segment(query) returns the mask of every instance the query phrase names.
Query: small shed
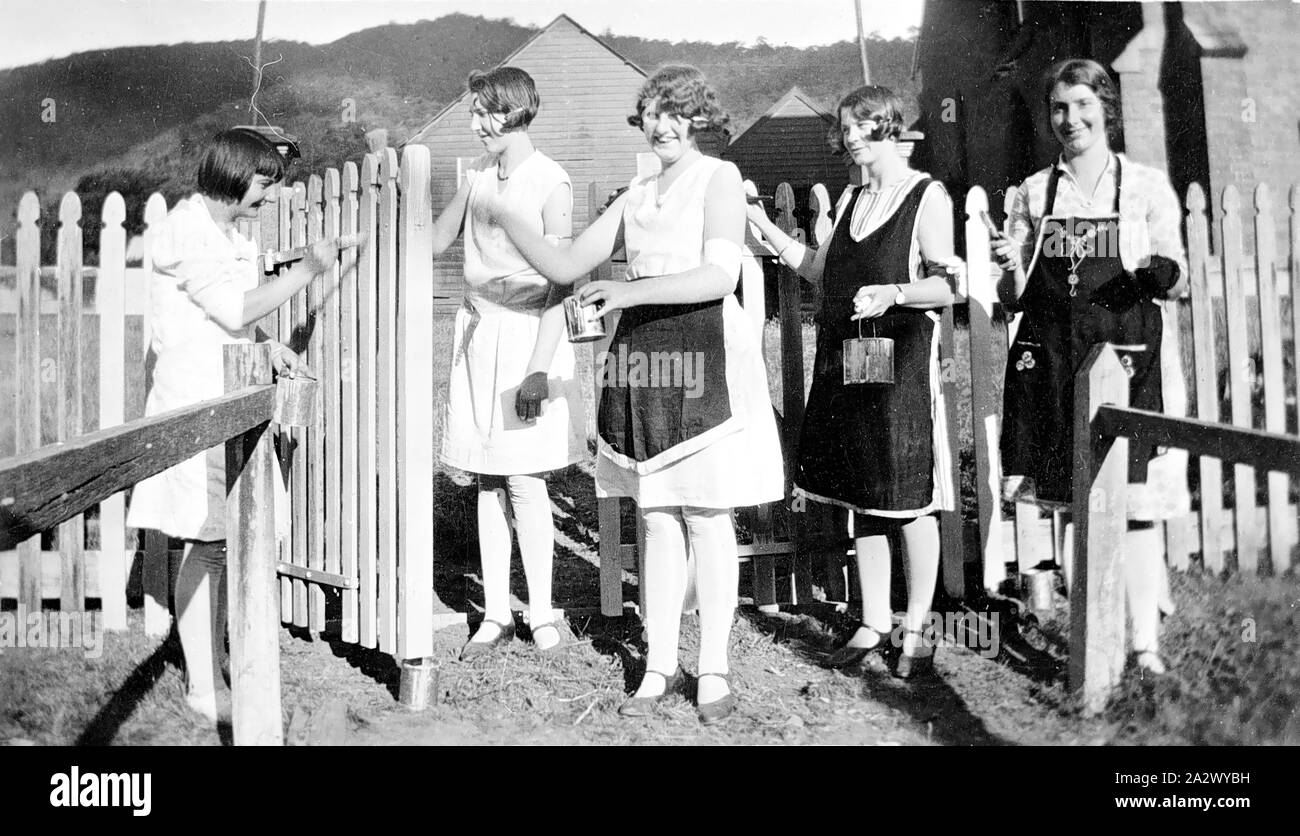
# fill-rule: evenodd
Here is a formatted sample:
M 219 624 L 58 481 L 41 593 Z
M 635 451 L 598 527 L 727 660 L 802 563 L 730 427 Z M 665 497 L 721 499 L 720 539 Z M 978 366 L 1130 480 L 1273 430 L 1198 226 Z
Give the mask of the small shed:
M 637 173 L 637 154 L 648 149 L 640 131 L 628 125 L 625 118 L 632 113 L 636 94 L 647 74 L 563 13 L 499 63 L 524 69 L 533 77 L 542 103 L 529 132 L 536 146 L 566 169 L 574 185 L 574 230 L 577 235 L 588 225 L 588 185 L 596 183 L 601 205 L 612 191 L 627 185 Z M 484 152 L 481 144 L 470 130 L 470 98 L 468 91 L 446 107 L 407 142 L 424 144 L 430 148 L 432 191 L 436 212 L 453 197 L 464 165 Z M 459 242 L 434 262 L 434 293 L 451 297 L 438 303 L 445 309 L 461 304 L 463 251 Z
M 825 184 L 832 199 L 837 197 L 849 183 L 850 167 L 846 160 L 832 153 L 827 143 L 828 131 L 834 126 L 834 117 L 796 87 L 792 88 L 745 131 L 734 139 L 723 153 L 723 158 L 735 163 L 744 177 L 753 181 L 762 194 L 773 194 L 779 183 L 788 182 L 794 190 L 797 206 L 807 207 L 809 189 L 816 183 Z

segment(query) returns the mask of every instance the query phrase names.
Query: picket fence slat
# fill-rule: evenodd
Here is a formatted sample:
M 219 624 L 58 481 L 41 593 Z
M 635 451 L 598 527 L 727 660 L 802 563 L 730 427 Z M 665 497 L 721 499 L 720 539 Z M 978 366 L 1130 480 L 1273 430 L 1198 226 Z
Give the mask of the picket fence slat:
M 1221 272 L 1212 280 L 1209 269 L 1209 229 L 1206 214 L 1206 198 L 1199 184 L 1189 186 L 1187 198 L 1188 215 L 1187 232 L 1190 279 L 1189 287 L 1195 387 L 1197 399 L 1195 413 L 1200 420 L 1219 421 L 1220 417 L 1214 310 L 1211 281 L 1221 281 Z M 1222 463 L 1216 457 L 1199 456 L 1200 485 L 1200 537 L 1202 561 L 1207 570 L 1217 573 L 1224 569 L 1224 553 L 1219 536 L 1223 511 Z
M 338 481 L 341 487 L 338 511 L 340 546 L 340 573 L 352 582 L 358 581 L 357 542 L 357 356 L 357 269 L 343 273 L 339 287 L 339 373 L 340 395 L 338 415 L 340 430 L 340 468 Z M 341 183 L 340 228 L 343 235 L 354 235 L 358 229 L 358 169 L 353 161 L 344 164 Z M 341 637 L 344 642 L 358 643 L 358 590 L 355 585 L 341 592 Z M 352 248 L 346 255 L 356 261 L 358 248 Z
M 20 201 L 16 248 L 18 310 L 17 332 L 18 366 L 17 371 L 16 452 L 21 453 L 41 447 L 41 329 L 39 307 L 41 292 L 39 269 L 40 265 L 39 201 L 34 193 L 28 191 Z M 41 604 L 40 536 L 35 536 L 21 543 L 18 548 L 19 574 L 19 599 L 28 611 L 40 610 Z
M 1242 259 L 1242 242 L 1241 201 L 1236 187 L 1230 184 L 1223 192 L 1221 228 L 1222 261 L 1225 286 L 1224 291 L 1232 423 L 1241 427 L 1252 427 L 1250 386 L 1247 375 L 1251 362 L 1243 277 L 1241 273 Z M 1253 575 L 1257 572 L 1258 544 L 1255 529 L 1245 523 L 1252 518 L 1255 505 L 1255 483 L 1254 468 L 1237 463 L 1234 467 L 1234 499 L 1238 514 L 1235 532 L 1237 565 L 1238 572 Z M 1250 514 L 1240 513 L 1249 508 Z
M 377 400 L 379 496 L 378 500 L 379 626 L 379 649 L 391 654 L 397 650 L 397 533 L 396 390 L 396 333 L 397 315 L 396 280 L 397 248 L 398 170 L 396 150 L 386 147 L 381 154 L 379 171 L 380 193 L 378 238 L 375 242 L 379 257 L 377 327 L 378 335 Z
M 375 453 L 377 448 L 376 375 L 378 314 L 377 309 L 379 202 L 379 154 L 370 153 L 364 157 L 360 173 L 359 228 L 370 236 L 371 245 L 361 249 L 357 268 L 358 346 L 357 379 L 357 445 L 359 450 L 357 491 L 358 503 L 357 532 L 359 595 L 358 607 L 359 639 L 362 646 L 372 648 L 378 647 L 378 565 L 377 464 Z
M 293 461 L 294 434 L 291 428 L 278 427 L 279 446 L 278 477 L 281 481 L 280 487 L 289 494 L 288 512 L 290 520 L 289 532 L 277 542 L 281 561 L 293 565 L 295 558 L 295 542 L 301 535 L 294 527 L 294 492 L 292 471 L 288 469 Z M 280 198 L 274 206 L 274 216 L 268 223 L 274 230 L 273 247 L 277 250 L 292 247 L 292 189 L 282 189 Z M 281 623 L 297 623 L 294 614 L 300 581 L 284 576 L 279 576 Z M 276 312 L 277 340 L 293 349 L 294 301 L 290 299 L 282 303 Z
M 121 425 L 124 421 L 126 393 L 125 344 L 125 230 L 122 226 L 126 216 L 125 203 L 121 195 L 114 191 L 104 200 L 99 250 L 100 269 L 97 277 L 95 297 L 99 323 L 98 376 L 99 411 L 93 422 L 89 416 L 86 425 L 87 431 Z M 125 496 L 121 492 L 99 503 L 99 532 L 101 557 L 97 567 L 98 586 L 104 627 L 110 630 L 123 630 L 127 628 Z
M 306 430 L 306 468 L 308 475 L 307 530 L 307 567 L 314 570 L 325 571 L 326 536 L 325 517 L 326 511 L 325 430 L 323 422 Z M 322 388 L 329 386 L 327 363 L 324 358 L 324 280 L 317 278 L 308 285 L 306 303 L 307 363 L 323 376 Z M 324 238 L 323 181 L 319 175 L 313 173 L 307 180 L 307 246 L 314 244 Z M 308 626 L 312 632 L 322 632 L 325 628 L 325 591 L 319 583 L 309 583 Z M 321 399 L 318 392 L 316 408 L 321 409 Z
M 322 284 L 323 302 L 322 321 L 318 320 L 316 331 L 322 331 L 319 375 L 320 379 L 322 419 L 318 423 L 317 436 L 323 436 L 323 466 L 324 494 L 322 508 L 324 520 L 323 562 L 325 573 L 340 575 L 342 530 L 340 526 L 341 492 L 340 379 L 339 269 L 336 262 L 317 283 Z M 340 233 L 340 178 L 337 169 L 326 169 L 323 181 L 323 236 L 327 239 L 337 238 Z M 325 614 L 322 606 L 321 624 Z
M 310 501 L 308 430 L 301 428 L 293 428 L 291 444 L 291 476 L 292 528 L 293 534 L 291 564 L 305 569 L 309 567 L 309 552 L 319 544 L 311 541 L 308 519 L 308 505 Z M 306 188 L 301 182 L 296 182 L 292 189 L 290 217 L 290 243 L 292 247 L 302 247 L 307 243 Z M 308 351 L 305 338 L 308 318 L 306 294 L 297 293 L 291 301 L 291 348 L 301 353 Z M 309 588 L 305 581 L 295 577 L 293 584 L 293 625 L 310 629 Z
M 1274 269 L 1276 261 L 1274 222 L 1271 193 L 1266 184 L 1260 183 L 1255 190 L 1255 245 L 1261 340 L 1260 349 L 1264 388 L 1264 429 L 1278 433 L 1286 432 L 1284 380 L 1280 305 Z M 1278 472 L 1267 472 L 1268 540 L 1268 566 L 1273 575 L 1288 568 L 1289 550 L 1284 543 L 1288 485 L 1288 475 Z
M 60 441 L 66 441 L 83 434 L 81 341 L 82 325 L 83 285 L 81 271 L 82 259 L 81 200 L 72 192 L 64 195 L 60 208 L 58 246 L 59 345 L 57 357 L 58 403 L 57 433 Z M 84 515 L 78 514 L 58 526 L 58 541 L 62 559 L 62 580 L 60 607 L 63 612 L 83 611 L 86 607 L 83 557 L 85 534 Z

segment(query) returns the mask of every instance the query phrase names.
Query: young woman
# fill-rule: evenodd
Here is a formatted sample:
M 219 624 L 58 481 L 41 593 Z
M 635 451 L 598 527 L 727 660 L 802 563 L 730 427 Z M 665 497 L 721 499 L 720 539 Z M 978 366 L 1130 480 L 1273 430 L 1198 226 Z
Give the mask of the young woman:
M 571 345 L 561 338 L 563 319 L 559 296 L 487 216 L 487 207 L 499 199 L 516 208 L 522 224 L 552 247 L 571 238 L 572 193 L 569 177 L 559 165 L 536 149 L 527 131 L 541 104 L 532 77 L 518 68 L 504 67 L 470 74 L 471 128 L 486 150 L 468 169 L 464 181 L 434 226 L 434 254 L 443 253 L 464 231 L 465 298 L 455 320 L 453 355 L 440 456 L 445 463 L 478 476 L 477 512 L 485 598 L 484 620 L 460 654 L 468 660 L 513 639 L 515 632 L 509 589 L 512 515 L 528 586 L 530 630 L 538 650 L 551 651 L 562 641 L 552 610 L 553 519 L 544 474 L 580 460 L 586 453 L 583 403 Z
M 902 532 L 909 597 L 896 675 L 906 678 L 931 669 L 933 649 L 922 629 L 928 622 L 939 565 L 939 540 L 936 511 L 952 508 L 953 498 L 938 367 L 937 316 L 932 310 L 951 304 L 953 296 L 943 265 L 953 260 L 952 205 L 942 184 L 910 168 L 896 146 L 903 127 L 901 103 L 887 87 L 865 86 L 851 92 L 840 102 L 830 139 L 833 149 L 847 151 L 864 172 L 864 185 L 848 189 L 839 201 L 832 239 L 814 252 L 780 231 L 757 205 L 750 206 L 749 217 L 779 254 L 779 258 L 806 279 L 823 282 L 823 306 L 819 313 L 815 369 L 799 443 L 795 495 L 851 510 L 863 606 L 861 624 L 845 645 L 826 659 L 828 667 L 846 667 L 885 647 L 894 629 L 890 605 L 890 535 Z M 893 339 L 894 383 L 844 384 L 842 366 L 843 341 L 861 335 Z
M 644 716 L 679 684 L 678 644 L 681 614 L 688 584 L 687 547 L 694 551 L 701 634 L 697 693 L 700 717 L 706 725 L 726 718 L 737 704 L 730 688 L 727 646 L 737 595 L 738 561 L 730 508 L 780 499 L 784 493 L 781 457 L 760 351 L 733 293 L 739 276 L 745 200 L 737 167 L 702 154 L 695 138 L 700 130 L 724 128 L 728 120 L 712 88 L 695 67 L 669 66 L 658 70 L 640 89 L 630 123 L 642 129 L 662 168 L 658 174 L 634 179 L 626 192 L 565 252 L 552 249 L 504 202 L 495 208 L 511 238 L 531 263 L 555 282 L 572 283 L 623 248 L 628 257 L 627 281 L 596 281 L 578 292 L 581 303 L 599 305 L 603 314 L 623 311 L 607 355 L 598 415 L 599 435 L 596 481 L 597 495 L 633 497 L 645 524 L 645 625 L 648 636 L 647 671 L 636 693 L 619 708 L 623 716 Z M 683 375 L 636 376 L 616 368 L 620 356 L 631 358 L 627 366 L 674 355 L 694 364 L 699 388 L 688 386 Z
M 1130 406 L 1183 415 L 1186 395 L 1175 341 L 1161 336 L 1174 322 L 1158 301 L 1177 298 L 1186 288 L 1186 261 L 1179 230 L 1181 211 L 1166 174 L 1110 151 L 1110 142 L 1120 131 L 1119 97 L 1106 70 L 1092 60 L 1070 59 L 1051 67 L 1044 77 L 1044 91 L 1054 135 L 1062 148 L 1058 163 L 1029 177 L 1017 191 L 1006 234 L 994 237 L 993 250 L 1004 272 L 998 291 L 1003 302 L 1024 312 L 1007 361 L 1002 446 L 1003 472 L 1014 477 L 1018 497 L 1058 508 L 1070 506 L 1075 375 L 1091 346 L 1112 342 L 1130 378 Z M 1154 447 L 1130 443 L 1129 531 L 1126 540 L 1125 577 L 1134 646 L 1133 662 L 1139 669 L 1159 674 L 1166 669 L 1158 651 L 1158 620 L 1164 581 L 1163 549 L 1152 521 L 1188 512 L 1185 451 L 1171 451 L 1153 458 Z
M 319 241 L 299 263 L 260 286 L 256 246 L 236 230 L 236 221 L 257 218 L 261 205 L 274 202 L 287 165 L 272 143 L 254 131 L 238 129 L 219 133 L 205 150 L 198 169 L 198 192 L 171 209 L 152 247 L 152 348 L 157 358 L 146 406 L 148 416 L 220 396 L 223 392 L 223 345 L 268 339 L 250 326 L 282 304 L 335 262 L 339 241 Z M 210 720 L 230 719 L 230 694 L 221 685 L 220 658 L 226 620 L 225 535 L 225 448 L 218 446 L 138 484 L 132 493 L 128 525 L 155 529 L 186 541 L 175 588 L 178 632 L 186 665 L 188 704 Z M 275 371 L 291 375 L 305 368 L 290 348 L 272 342 Z

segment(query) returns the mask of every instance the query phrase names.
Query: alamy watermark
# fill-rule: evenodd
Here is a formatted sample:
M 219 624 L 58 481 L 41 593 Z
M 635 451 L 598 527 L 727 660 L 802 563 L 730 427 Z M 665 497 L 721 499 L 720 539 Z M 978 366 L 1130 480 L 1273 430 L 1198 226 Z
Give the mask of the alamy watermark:
M 682 388 L 686 398 L 698 398 L 703 394 L 705 357 L 703 352 L 629 350 L 626 344 L 621 344 L 616 352 L 603 351 L 595 358 L 600 370 L 599 385 L 626 388 Z
M 85 612 L 37 611 L 28 612 L 26 606 L 20 603 L 15 611 L 0 611 L 0 653 L 9 648 L 73 649 L 83 651 L 87 659 L 98 659 L 103 653 L 104 629 L 101 614 L 95 611 Z
M 924 645 L 935 648 L 947 635 L 956 643 L 974 651 L 984 658 L 989 659 L 996 657 L 1000 651 L 999 612 L 982 613 L 966 610 L 957 612 L 941 612 L 931 611 L 926 614 L 921 627 L 917 630 Z M 892 646 L 901 648 L 908 630 L 905 612 L 894 613 L 893 619 L 895 626 L 887 638 Z

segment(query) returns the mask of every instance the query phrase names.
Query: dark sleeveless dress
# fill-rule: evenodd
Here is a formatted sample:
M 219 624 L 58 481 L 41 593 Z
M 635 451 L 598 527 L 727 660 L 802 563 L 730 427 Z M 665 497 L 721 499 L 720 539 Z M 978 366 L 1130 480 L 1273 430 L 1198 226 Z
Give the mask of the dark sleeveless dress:
M 1035 499 L 1051 503 L 1068 503 L 1072 499 L 1074 380 L 1089 350 L 1098 343 L 1112 343 L 1130 379 L 1130 407 L 1160 412 L 1163 408 L 1160 361 L 1162 325 L 1161 309 L 1154 301 L 1142 295 L 1121 263 L 1119 210 L 1122 181 L 1121 161 L 1116 157 L 1116 195 L 1111 216 L 1052 218 L 1061 170 L 1054 167 L 1049 179 L 1044 214 L 1033 263 L 1020 302 L 1024 314 L 1007 359 L 1001 450 L 1004 474 L 1031 478 Z M 1137 438 L 1130 442 L 1129 483 L 1146 482 L 1148 462 L 1156 447 Z M 1071 253 L 1070 236 L 1077 241 Z
M 859 336 L 859 323 L 851 320 L 854 295 L 864 285 L 906 285 L 910 279 L 910 256 L 917 213 L 931 178 L 919 178 L 892 216 L 858 243 L 850 235 L 851 218 L 863 189 L 856 189 L 830 241 L 823 276 L 823 306 L 817 318 L 818 334 L 813 380 L 801 430 L 795 484 L 811 499 L 863 511 L 916 511 L 930 506 L 934 499 L 934 461 L 930 367 L 934 321 L 921 310 L 893 307 L 876 319 L 862 320 L 861 335 L 894 339 L 894 384 L 844 384 L 842 372 L 842 341 Z

